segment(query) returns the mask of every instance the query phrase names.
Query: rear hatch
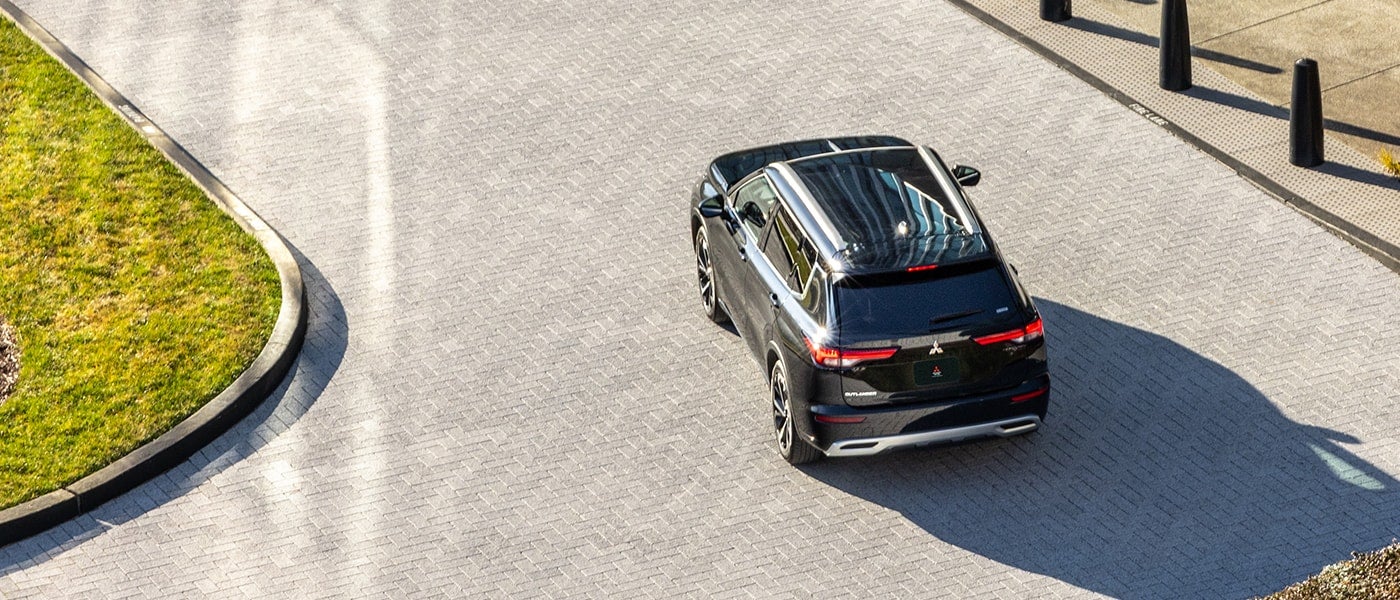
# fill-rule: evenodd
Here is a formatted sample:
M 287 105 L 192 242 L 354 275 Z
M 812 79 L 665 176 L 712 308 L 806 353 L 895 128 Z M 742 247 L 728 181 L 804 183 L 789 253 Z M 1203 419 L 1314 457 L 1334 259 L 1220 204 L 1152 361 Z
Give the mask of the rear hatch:
M 857 406 L 909 403 L 989 393 L 1018 386 L 1030 373 L 1019 364 L 1044 343 L 1037 335 L 1028 340 L 1017 335 L 1033 318 L 1019 302 L 997 260 L 980 260 L 916 273 L 844 278 L 835 288 L 836 344 L 845 349 L 898 348 L 890 357 L 863 362 L 843 372 L 843 395 L 848 405 Z

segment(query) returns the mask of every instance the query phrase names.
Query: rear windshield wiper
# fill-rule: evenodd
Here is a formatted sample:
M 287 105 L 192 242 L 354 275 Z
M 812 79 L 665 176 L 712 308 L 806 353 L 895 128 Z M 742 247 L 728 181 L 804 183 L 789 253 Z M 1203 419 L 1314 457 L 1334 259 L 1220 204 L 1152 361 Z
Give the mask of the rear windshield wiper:
M 969 310 L 942 315 L 934 317 L 929 320 L 929 324 L 931 327 L 942 323 L 959 319 L 981 313 L 984 310 L 978 309 Z

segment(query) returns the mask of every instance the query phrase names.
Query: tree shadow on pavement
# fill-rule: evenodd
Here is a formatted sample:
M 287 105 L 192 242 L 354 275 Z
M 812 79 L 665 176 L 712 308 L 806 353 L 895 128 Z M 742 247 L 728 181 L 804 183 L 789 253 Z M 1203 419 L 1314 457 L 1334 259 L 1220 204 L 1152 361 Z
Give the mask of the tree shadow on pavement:
M 184 495 L 227 468 L 252 455 L 290 427 L 305 414 L 324 390 L 341 363 L 348 343 L 348 326 L 345 311 L 335 291 L 324 277 L 295 247 L 292 251 L 302 270 L 309 311 L 305 341 L 291 373 L 257 409 L 227 432 L 183 463 L 109 502 L 43 533 L 0 549 L 0 577 L 33 566 L 99 535 L 108 529 L 131 520 Z
M 938 539 L 1021 570 L 1042 574 L 1094 592 L 1122 598 L 1221 598 L 1266 594 L 1302 579 L 1351 551 L 1378 548 L 1400 533 L 1400 495 L 1396 479 L 1361 460 L 1340 445 L 1360 442 L 1350 435 L 1291 421 L 1252 385 L 1227 368 L 1164 337 L 1039 298 L 1049 334 L 1053 392 L 1046 428 L 1029 436 L 900 453 L 863 460 L 829 460 L 804 469 L 808 475 L 845 492 L 891 508 Z

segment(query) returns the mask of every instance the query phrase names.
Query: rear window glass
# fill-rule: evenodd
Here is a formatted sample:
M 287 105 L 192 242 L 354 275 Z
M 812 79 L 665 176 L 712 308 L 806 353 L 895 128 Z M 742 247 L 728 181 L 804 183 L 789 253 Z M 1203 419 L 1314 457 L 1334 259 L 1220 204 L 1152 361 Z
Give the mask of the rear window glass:
M 1021 318 L 1016 301 L 1005 280 L 995 266 L 979 266 L 971 271 L 880 285 L 866 285 L 856 278 L 843 281 L 835 289 L 838 323 L 841 342 L 921 335 L 934 331 L 946 331 L 1004 321 L 1013 322 Z

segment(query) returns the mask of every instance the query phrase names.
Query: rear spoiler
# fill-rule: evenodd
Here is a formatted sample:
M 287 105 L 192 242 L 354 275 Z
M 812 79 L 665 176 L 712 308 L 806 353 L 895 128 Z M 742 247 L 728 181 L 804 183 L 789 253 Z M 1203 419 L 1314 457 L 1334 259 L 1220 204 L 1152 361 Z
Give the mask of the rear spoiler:
M 995 254 L 982 233 L 972 234 L 942 234 L 918 236 L 855 246 L 854 252 L 851 247 L 841 251 L 842 271 L 852 275 L 863 275 L 928 272 L 958 264 L 968 263 L 995 258 Z
M 999 262 L 991 253 L 964 259 L 925 265 L 913 265 L 898 267 L 888 266 L 866 269 L 859 269 L 843 272 L 842 276 L 833 280 L 834 285 L 841 287 L 862 287 L 884 285 L 919 280 L 940 279 L 997 267 Z

